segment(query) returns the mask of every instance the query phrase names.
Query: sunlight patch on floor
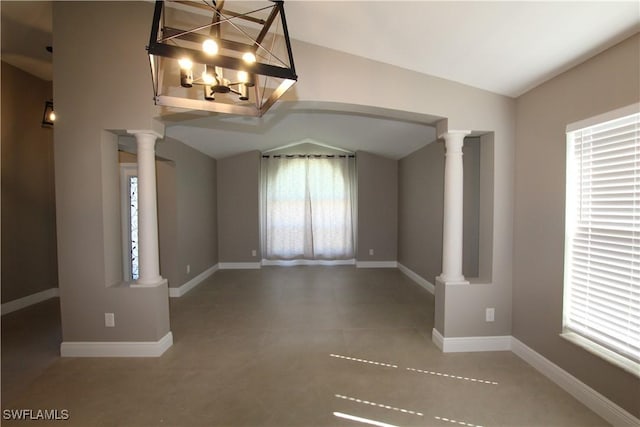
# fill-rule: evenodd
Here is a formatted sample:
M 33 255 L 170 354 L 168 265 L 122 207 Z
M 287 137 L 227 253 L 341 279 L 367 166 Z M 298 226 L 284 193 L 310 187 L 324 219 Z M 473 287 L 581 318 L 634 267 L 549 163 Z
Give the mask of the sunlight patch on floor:
M 482 427 L 482 426 L 466 422 L 456 420 L 437 416 L 434 416 L 435 419 L 438 420 L 458 425 L 470 427 Z
M 351 357 L 340 355 L 334 354 L 330 354 L 331 357 L 347 360 L 353 361 L 370 364 L 374 365 L 387 367 L 394 368 L 398 368 L 398 366 L 393 364 L 374 361 L 363 359 Z
M 334 412 L 333 415 L 337 417 L 366 424 L 372 425 L 380 427 L 399 427 L 394 425 L 378 421 L 365 418 L 359 417 L 352 415 L 339 412 Z
M 427 374 L 462 380 L 473 382 L 488 384 L 493 385 L 498 385 L 498 382 L 486 380 L 467 377 L 458 376 L 456 375 L 438 372 L 433 371 L 429 371 L 411 368 L 405 368 L 409 371 Z
M 499 383 L 494 381 L 461 376 L 452 374 L 406 367 L 405 370 L 423 374 L 428 374 L 441 377 L 472 382 L 490 385 L 498 385 Z M 390 368 L 399 368 L 399 366 L 394 364 L 370 360 L 335 354 L 332 353 L 328 356 L 335 358 L 352 361 Z
M 423 416 L 424 414 L 420 412 L 405 409 L 379 403 L 369 401 L 352 397 L 342 395 L 338 394 L 334 394 L 336 398 L 342 399 L 359 403 L 391 410 L 414 415 L 419 416 Z

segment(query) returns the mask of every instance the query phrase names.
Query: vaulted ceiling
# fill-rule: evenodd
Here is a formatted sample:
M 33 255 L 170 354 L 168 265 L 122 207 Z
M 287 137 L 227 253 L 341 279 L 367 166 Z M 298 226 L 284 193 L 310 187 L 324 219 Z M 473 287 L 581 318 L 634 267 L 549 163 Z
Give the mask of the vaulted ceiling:
M 365 1 L 332 1 L 288 0 L 285 5 L 291 37 L 297 39 L 509 96 L 516 97 L 640 30 L 640 3 L 636 1 L 505 2 Z M 168 134 L 213 157 L 220 158 L 250 149 L 267 149 L 299 139 L 310 138 L 352 150 L 363 149 L 397 159 L 433 140 L 432 127 L 411 121 L 357 114 L 303 109 L 292 111 L 277 108 L 260 119 L 207 117 L 172 123 L 167 130 Z M 45 79 L 51 79 L 51 58 L 44 48 L 51 43 L 51 2 L 17 2 L 1 1 L 0 6 L 2 17 L 2 60 Z

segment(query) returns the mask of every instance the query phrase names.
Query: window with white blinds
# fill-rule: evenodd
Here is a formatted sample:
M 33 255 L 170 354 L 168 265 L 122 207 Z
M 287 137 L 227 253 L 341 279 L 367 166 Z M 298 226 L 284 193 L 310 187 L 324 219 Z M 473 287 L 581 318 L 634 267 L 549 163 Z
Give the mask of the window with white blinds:
M 577 334 L 636 363 L 640 363 L 640 114 L 636 105 L 604 116 L 596 124 L 592 118 L 588 126 L 583 123 L 570 126 L 567 133 L 567 187 L 565 268 L 564 331 Z

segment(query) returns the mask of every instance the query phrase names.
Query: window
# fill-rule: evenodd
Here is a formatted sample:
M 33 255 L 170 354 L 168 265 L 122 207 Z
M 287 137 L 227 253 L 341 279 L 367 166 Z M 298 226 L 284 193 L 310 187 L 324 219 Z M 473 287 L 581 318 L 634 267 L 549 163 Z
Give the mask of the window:
M 571 125 L 567 129 L 567 172 L 565 262 L 564 336 L 639 375 L 640 349 L 640 119 L 639 106 L 635 105 L 592 119 Z
M 124 163 L 120 165 L 121 173 L 121 191 L 123 246 L 123 255 L 124 275 L 125 281 L 136 280 L 139 278 L 139 272 L 138 263 L 139 259 L 138 248 L 138 189 L 137 164 Z
M 294 156 L 265 156 L 263 160 L 263 253 L 266 260 L 347 260 L 354 258 L 353 215 L 353 191 L 355 158 L 348 156 Z

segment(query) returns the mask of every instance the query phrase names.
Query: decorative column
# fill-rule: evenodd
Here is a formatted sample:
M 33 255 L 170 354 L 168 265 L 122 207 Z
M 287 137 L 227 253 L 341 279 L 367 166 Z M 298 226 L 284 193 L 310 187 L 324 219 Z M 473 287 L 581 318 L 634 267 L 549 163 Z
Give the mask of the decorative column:
M 139 265 L 139 278 L 133 286 L 156 286 L 162 284 L 166 280 L 161 277 L 159 269 L 159 254 L 157 208 L 157 197 L 155 159 L 155 141 L 162 136 L 152 131 L 144 130 L 138 131 L 127 131 L 136 137 L 137 145 L 138 181 L 138 243 Z
M 439 279 L 445 283 L 466 283 L 462 272 L 463 240 L 463 162 L 462 155 L 463 139 L 471 131 L 450 131 L 440 136 L 445 139 L 444 203 L 443 244 L 443 256 L 442 273 Z

